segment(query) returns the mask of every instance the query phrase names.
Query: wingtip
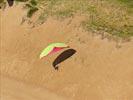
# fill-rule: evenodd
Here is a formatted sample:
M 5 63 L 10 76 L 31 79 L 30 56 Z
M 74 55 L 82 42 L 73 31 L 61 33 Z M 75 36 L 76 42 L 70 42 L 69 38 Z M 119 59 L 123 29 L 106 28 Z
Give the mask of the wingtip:
M 39 56 L 40 59 L 42 59 L 42 56 Z

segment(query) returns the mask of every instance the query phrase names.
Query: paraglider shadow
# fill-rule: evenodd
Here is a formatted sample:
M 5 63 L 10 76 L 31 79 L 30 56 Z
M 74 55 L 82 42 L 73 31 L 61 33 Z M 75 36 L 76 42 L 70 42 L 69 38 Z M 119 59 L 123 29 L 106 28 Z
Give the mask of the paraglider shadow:
M 76 50 L 72 49 L 68 49 L 63 52 L 58 56 L 57 57 L 53 62 L 53 64 L 52 64 L 56 71 L 57 70 L 59 69 L 59 65 L 58 67 L 57 65 L 69 58 L 76 53 Z
M 8 4 L 10 7 L 13 6 L 14 2 L 14 0 L 7 0 Z

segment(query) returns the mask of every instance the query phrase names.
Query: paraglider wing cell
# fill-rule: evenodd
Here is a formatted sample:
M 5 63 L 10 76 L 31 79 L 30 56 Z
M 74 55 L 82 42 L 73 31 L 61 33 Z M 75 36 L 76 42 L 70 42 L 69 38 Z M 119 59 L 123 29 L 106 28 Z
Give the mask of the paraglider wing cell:
M 65 44 L 63 43 L 53 43 L 49 45 L 44 49 L 43 50 L 40 55 L 40 59 L 41 58 L 43 57 L 51 54 L 61 50 L 61 49 L 69 47 Z

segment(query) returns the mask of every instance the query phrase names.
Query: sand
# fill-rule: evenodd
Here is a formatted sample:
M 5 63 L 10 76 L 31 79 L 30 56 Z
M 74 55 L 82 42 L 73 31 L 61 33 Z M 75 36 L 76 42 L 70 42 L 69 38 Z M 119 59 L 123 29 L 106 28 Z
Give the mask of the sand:
M 67 99 L 56 95 L 56 94 L 53 93 L 44 88 L 30 85 L 24 84 L 23 82 L 17 81 L 11 78 L 8 78 L 4 76 L 2 76 L 2 80 L 1 85 L 2 83 L 1 92 L 1 100 L 69 100 L 67 97 Z
M 43 24 L 33 28 L 29 25 L 25 23 L 21 25 L 22 16 L 25 15 L 25 12 L 20 5 L 16 5 L 10 8 L 6 8 L 5 11 L 1 11 L 1 70 L 1 76 L 2 80 L 1 88 L 3 92 L 1 92 L 1 96 L 2 100 L 20 100 L 52 100 L 55 98 L 54 100 L 63 100 L 67 98 L 67 100 L 71 99 L 76 100 L 133 100 L 133 41 L 122 43 L 120 48 L 116 48 L 116 42 L 106 39 L 101 39 L 101 36 L 86 32 L 80 27 L 80 23 L 84 18 L 84 17 L 77 15 L 73 18 L 69 18 L 63 21 L 50 18 Z M 49 56 L 44 58 L 40 60 L 39 55 L 42 49 L 52 42 L 64 42 L 70 46 L 70 48 L 76 50 L 76 53 L 68 59 L 63 62 L 59 64 L 59 70 L 55 70 L 52 65 L 52 64 L 55 59 L 62 51 Z

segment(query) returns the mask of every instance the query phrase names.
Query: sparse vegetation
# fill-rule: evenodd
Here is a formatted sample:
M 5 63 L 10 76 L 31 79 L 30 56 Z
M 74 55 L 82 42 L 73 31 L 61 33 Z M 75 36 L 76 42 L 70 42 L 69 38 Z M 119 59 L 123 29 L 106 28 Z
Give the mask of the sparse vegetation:
M 41 13 L 41 15 L 39 15 L 38 20 L 41 24 L 42 23 L 50 16 L 52 16 L 59 19 L 61 18 L 61 19 L 74 16 L 77 13 L 83 14 L 85 15 L 87 19 L 82 23 L 82 26 L 88 31 L 92 31 L 94 30 L 106 32 L 110 34 L 124 38 L 130 37 L 133 36 L 133 1 L 131 0 L 90 0 L 27 0 L 16 0 L 19 1 L 26 1 L 26 5 L 28 8 L 27 17 L 32 17 L 32 16 L 38 9 Z
M 0 0 L 0 9 L 4 9 L 6 7 L 6 3 L 5 0 Z
M 119 2 L 129 7 L 133 7 L 133 0 L 118 0 Z
M 32 17 L 32 16 L 38 9 L 37 5 L 37 1 L 35 0 L 30 0 L 25 6 L 28 8 L 27 17 Z

